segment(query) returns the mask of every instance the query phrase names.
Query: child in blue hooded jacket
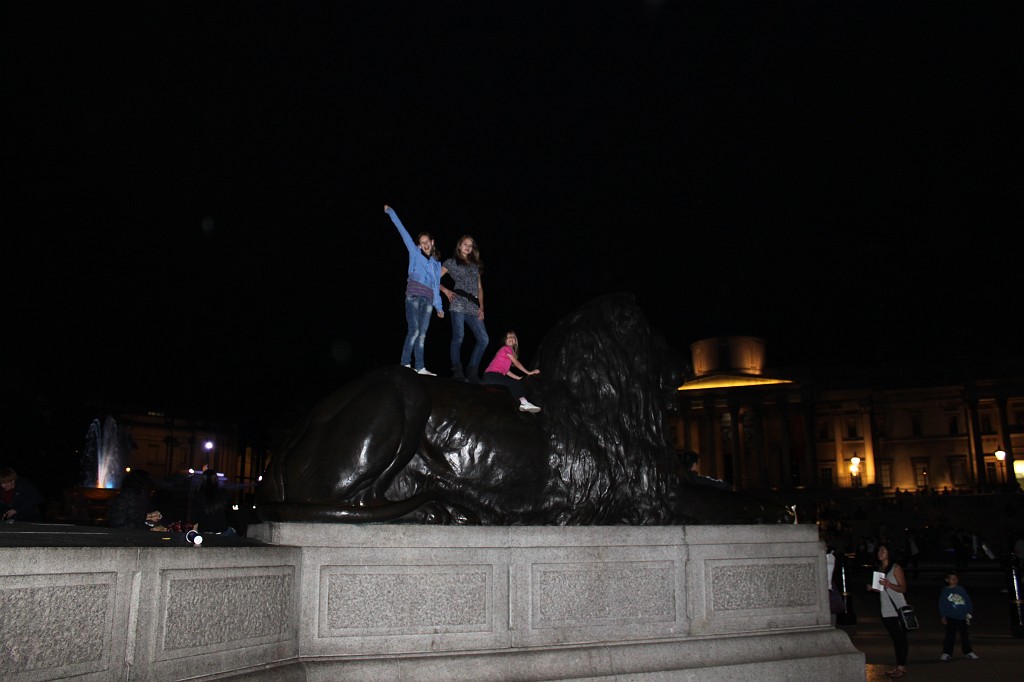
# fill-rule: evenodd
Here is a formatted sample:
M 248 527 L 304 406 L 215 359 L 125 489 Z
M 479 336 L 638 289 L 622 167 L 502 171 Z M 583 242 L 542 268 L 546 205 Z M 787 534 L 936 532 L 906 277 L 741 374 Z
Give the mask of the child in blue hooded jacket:
M 974 653 L 970 642 L 968 626 L 972 617 L 972 602 L 966 590 L 958 585 L 958 572 L 954 570 L 948 570 L 945 575 L 946 587 L 942 589 L 939 598 L 939 610 L 942 623 L 945 627 L 945 635 L 943 643 L 943 652 L 940 657 L 940 661 L 950 661 L 954 646 L 957 633 L 960 634 L 962 650 L 967 659 L 978 659 L 978 655 Z

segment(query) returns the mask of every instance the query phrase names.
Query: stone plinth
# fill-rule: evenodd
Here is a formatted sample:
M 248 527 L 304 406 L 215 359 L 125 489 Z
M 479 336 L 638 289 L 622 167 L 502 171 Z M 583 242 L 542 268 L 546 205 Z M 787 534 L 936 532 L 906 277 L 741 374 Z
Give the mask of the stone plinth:
M 0 599 L 4 604 L 0 621 L 0 680 L 19 682 L 73 678 L 84 682 L 124 680 L 174 680 L 230 673 L 293 659 L 297 652 L 298 553 L 295 549 L 271 547 L 203 548 L 46 548 L 0 548 Z
M 815 526 L 575 527 L 458 527 L 270 523 L 251 529 L 264 542 L 301 547 L 302 563 L 299 653 L 324 679 L 499 680 L 595 679 L 627 675 L 632 679 L 803 679 L 864 680 L 864 656 L 853 648 L 846 634 L 831 627 L 826 589 L 824 551 Z
M 405 680 L 426 681 L 653 680 L 865 680 L 864 655 L 853 648 L 845 632 L 829 626 L 824 554 L 815 526 L 575 527 L 458 527 L 270 523 L 249 528 L 266 546 L 224 547 L 14 547 L 0 549 L 0 680 L 19 682 L 72 678 L 86 682 L 136 680 Z

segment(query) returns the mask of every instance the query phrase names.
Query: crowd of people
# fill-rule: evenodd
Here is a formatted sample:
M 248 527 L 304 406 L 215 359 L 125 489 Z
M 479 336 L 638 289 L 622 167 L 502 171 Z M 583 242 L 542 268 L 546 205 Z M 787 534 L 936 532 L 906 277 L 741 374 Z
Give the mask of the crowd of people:
M 125 475 L 117 492 L 108 502 L 104 525 L 114 528 L 139 530 L 150 529 L 158 531 L 196 529 L 203 533 L 231 536 L 238 533 L 229 523 L 229 511 L 232 506 L 231 486 L 225 484 L 217 472 L 205 467 L 201 473 L 191 474 L 181 482 L 155 479 L 146 470 L 133 470 Z M 7 523 L 43 521 L 43 494 L 26 478 L 20 476 L 11 468 L 0 468 L 0 519 Z
M 969 661 L 979 658 L 972 645 L 969 626 L 973 616 L 974 603 L 962 582 L 963 575 L 982 568 L 1010 572 L 1009 568 L 1024 569 L 1024 529 L 1012 525 L 1000 533 L 991 532 L 989 537 L 961 525 L 953 527 L 944 520 L 925 526 L 903 528 L 899 534 L 891 533 L 884 523 L 878 524 L 873 534 L 862 534 L 854 541 L 852 531 L 857 524 L 839 514 L 826 513 L 818 525 L 828 553 L 828 584 L 833 614 L 844 612 L 846 605 L 839 599 L 842 581 L 848 583 L 854 573 L 876 578 L 865 585 L 868 592 L 878 594 L 877 613 L 893 644 L 894 665 L 884 672 L 888 677 L 899 678 L 907 675 L 907 662 L 913 624 L 909 628 L 899 612 L 907 605 L 906 595 L 908 588 L 921 578 L 922 567 L 943 570 L 943 586 L 936 585 L 937 602 L 917 609 L 925 618 L 934 613 L 945 630 L 939 660 L 945 662 L 952 661 L 956 641 L 959 636 L 962 655 Z
M 200 474 L 190 476 L 187 488 L 154 479 L 145 470 L 133 470 L 123 479 L 119 494 L 110 501 L 106 523 L 113 528 L 167 530 L 196 530 L 203 534 L 236 535 L 237 531 L 228 523 L 228 511 L 231 506 L 230 494 L 215 470 L 207 468 Z
M 875 548 L 874 580 L 866 586 L 866 590 L 879 593 L 879 612 L 884 627 L 891 639 L 894 647 L 895 665 L 884 672 L 891 678 L 904 677 L 907 673 L 907 664 L 909 649 L 909 632 L 916 628 L 916 614 L 909 622 L 899 613 L 908 605 L 906 594 L 911 582 L 903 566 L 889 546 L 883 542 Z M 946 663 L 952 660 L 956 639 L 960 639 L 962 655 L 968 660 L 976 660 L 981 657 L 973 650 L 969 629 L 973 616 L 973 602 L 967 590 L 960 583 L 960 574 L 958 570 L 951 568 L 944 571 L 944 587 L 939 589 L 936 609 L 944 634 L 939 660 Z M 1009 560 L 1019 566 L 1024 558 L 1024 539 L 1020 539 L 1011 551 Z
M 490 339 L 486 329 L 484 308 L 483 263 L 477 241 L 470 235 L 464 234 L 457 239 L 453 257 L 443 260 L 432 233 L 420 232 L 414 240 L 392 207 L 385 205 L 384 212 L 389 216 L 406 246 L 409 257 L 405 295 L 407 331 L 400 358 L 400 364 L 422 375 L 437 376 L 426 367 L 425 342 L 432 311 L 440 320 L 446 316 L 441 294 L 448 299 L 448 313 L 451 323 L 450 357 L 452 379 L 505 387 L 519 402 L 519 409 L 524 412 L 537 413 L 541 409 L 527 398 L 527 386 L 520 382 L 526 377 L 537 374 L 539 370 L 526 368 L 519 360 L 519 340 L 515 331 L 509 330 L 504 337 L 504 342 L 480 377 L 480 366 Z M 467 365 L 463 365 L 463 343 L 467 326 L 473 336 L 474 341 Z M 445 277 L 451 286 L 444 286 Z

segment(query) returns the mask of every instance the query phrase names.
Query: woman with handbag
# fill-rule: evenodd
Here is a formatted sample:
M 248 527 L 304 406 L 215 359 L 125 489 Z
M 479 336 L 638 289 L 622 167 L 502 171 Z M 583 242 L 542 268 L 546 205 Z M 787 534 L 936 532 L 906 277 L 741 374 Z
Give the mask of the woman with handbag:
M 879 590 L 871 585 L 867 586 L 868 590 L 879 591 L 882 622 L 893 642 L 896 656 L 896 666 L 886 671 L 886 675 L 893 678 L 899 678 L 906 675 L 906 665 L 908 653 L 908 645 L 907 632 L 902 625 L 898 609 L 907 605 L 905 596 L 906 588 L 906 580 L 903 568 L 893 561 L 888 545 L 880 543 L 876 550 L 877 565 L 876 571 L 885 575 L 878 580 Z

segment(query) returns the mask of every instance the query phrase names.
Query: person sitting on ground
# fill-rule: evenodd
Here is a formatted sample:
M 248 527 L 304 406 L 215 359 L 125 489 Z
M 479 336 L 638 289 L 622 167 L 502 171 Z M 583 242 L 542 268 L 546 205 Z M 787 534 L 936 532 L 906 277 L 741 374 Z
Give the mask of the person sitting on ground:
M 192 497 L 191 508 L 191 519 L 199 533 L 206 534 L 235 535 L 236 531 L 227 523 L 227 511 L 229 503 L 229 496 L 227 491 L 221 486 L 217 472 L 211 468 L 203 471 L 201 484 Z
M 680 468 L 684 475 L 698 475 L 698 470 L 699 454 L 692 450 L 686 450 L 678 454 Z
M 518 361 L 518 340 L 516 332 L 509 330 L 505 336 L 505 344 L 496 354 L 485 370 L 481 384 L 505 386 L 514 397 L 520 400 L 520 410 L 534 413 L 539 412 L 541 408 L 528 401 L 525 394 L 525 389 L 521 382 L 522 377 L 510 372 L 513 366 L 524 376 L 539 374 L 539 370 L 529 370 Z
M 0 515 L 3 521 L 12 522 L 28 522 L 39 521 L 41 517 L 40 508 L 42 501 L 42 495 L 27 479 L 19 477 L 13 469 L 6 467 L 0 470 Z
M 154 500 L 155 485 L 147 470 L 133 470 L 124 477 L 119 494 L 110 501 L 108 512 L 108 525 L 113 528 L 144 529 L 153 527 L 162 516 L 156 508 Z
M 699 454 L 692 450 L 685 450 L 677 455 L 679 458 L 678 463 L 683 477 L 688 478 L 695 483 L 730 491 L 732 490 L 732 485 L 723 480 L 700 474 L 698 470 L 699 458 Z

